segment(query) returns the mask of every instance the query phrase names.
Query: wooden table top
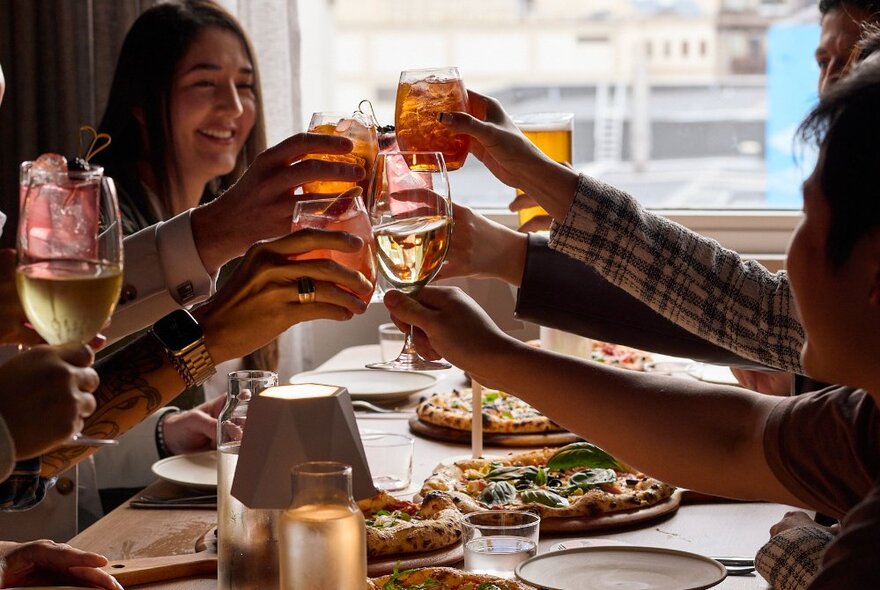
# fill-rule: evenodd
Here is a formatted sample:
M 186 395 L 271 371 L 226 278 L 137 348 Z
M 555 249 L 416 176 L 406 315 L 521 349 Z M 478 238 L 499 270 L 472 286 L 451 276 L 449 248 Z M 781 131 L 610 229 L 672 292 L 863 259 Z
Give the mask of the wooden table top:
M 752 556 L 768 538 L 769 527 L 778 521 L 791 507 L 765 503 L 715 503 L 682 506 L 675 514 L 660 520 L 622 530 L 563 536 L 543 536 L 539 544 L 539 552 L 545 552 L 557 543 L 578 538 L 609 539 L 636 545 L 671 548 L 707 555 Z M 75 537 L 69 543 L 75 547 L 100 553 L 111 560 L 144 557 L 156 557 L 194 552 L 196 541 L 216 523 L 216 512 L 212 510 L 178 509 L 132 509 L 127 502 Z M 440 461 L 454 455 L 469 455 L 469 447 L 416 438 L 413 471 L 413 483 L 402 495 L 412 494 Z M 407 415 L 359 417 L 360 428 L 402 433 L 408 432 Z M 216 589 L 216 578 L 191 578 L 137 587 L 182 590 Z M 750 576 L 729 577 L 717 587 L 725 589 L 767 589 L 764 580 L 754 574 Z M 178 490 L 174 484 L 158 481 L 147 488 L 147 493 L 169 495 Z M 439 391 L 460 385 L 460 375 L 451 374 L 435 386 Z M 486 454 L 504 454 L 510 450 L 487 447 Z M 330 360 L 325 368 L 341 368 Z M 349 363 L 353 362 L 350 354 L 345 360 Z

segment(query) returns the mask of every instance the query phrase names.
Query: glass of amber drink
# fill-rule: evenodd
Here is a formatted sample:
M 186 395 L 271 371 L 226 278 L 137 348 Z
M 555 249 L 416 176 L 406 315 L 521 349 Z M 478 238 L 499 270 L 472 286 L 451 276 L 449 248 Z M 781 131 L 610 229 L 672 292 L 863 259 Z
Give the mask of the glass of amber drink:
M 379 150 L 376 124 L 372 117 L 358 111 L 351 114 L 332 112 L 317 112 L 312 115 L 308 132 L 346 137 L 353 142 L 353 150 L 348 154 L 311 154 L 305 159 L 318 159 L 326 161 L 354 164 L 364 167 L 366 174 L 359 183 L 336 181 L 314 181 L 303 185 L 304 193 L 337 195 L 354 186 L 359 186 L 366 192 L 372 173 L 372 169 Z
M 290 258 L 298 260 L 319 259 L 330 259 L 348 268 L 361 272 L 375 288 L 376 282 L 376 253 L 370 218 L 362 198 L 356 194 L 343 194 L 335 198 L 302 200 L 295 204 L 293 217 L 292 230 L 311 228 L 346 232 L 360 237 L 364 242 L 363 248 L 357 252 L 344 252 L 326 249 L 316 249 Z M 372 299 L 372 292 L 360 297 L 367 303 Z
M 556 162 L 571 165 L 573 161 L 573 113 L 533 113 L 519 116 L 514 118 L 514 122 L 527 138 L 531 141 L 545 154 Z M 541 206 L 534 206 L 519 211 L 519 224 L 522 225 L 534 217 L 548 214 Z M 517 194 L 522 194 L 521 190 L 517 189 Z
M 468 136 L 452 134 L 437 118 L 441 112 L 458 111 L 469 112 L 467 93 L 457 68 L 447 67 L 421 70 L 406 70 L 401 73 L 396 99 L 395 116 L 395 128 L 399 150 L 404 151 L 437 151 L 443 154 L 448 172 L 459 169 L 466 160 L 470 141 Z

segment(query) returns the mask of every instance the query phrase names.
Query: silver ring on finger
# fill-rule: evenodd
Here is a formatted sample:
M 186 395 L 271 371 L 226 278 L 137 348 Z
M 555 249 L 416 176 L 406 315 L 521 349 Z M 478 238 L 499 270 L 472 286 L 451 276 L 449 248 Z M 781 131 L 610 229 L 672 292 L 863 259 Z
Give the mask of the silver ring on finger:
M 297 280 L 298 296 L 299 303 L 303 304 L 314 303 L 316 299 L 316 289 L 315 282 L 310 277 L 301 277 Z

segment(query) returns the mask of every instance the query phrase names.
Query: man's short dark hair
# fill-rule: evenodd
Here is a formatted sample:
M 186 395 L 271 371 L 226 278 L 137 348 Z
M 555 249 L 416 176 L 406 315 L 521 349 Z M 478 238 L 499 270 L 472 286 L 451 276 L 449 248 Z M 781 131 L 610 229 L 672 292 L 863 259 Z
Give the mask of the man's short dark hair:
M 880 0 L 819 0 L 818 6 L 820 13 L 824 16 L 830 11 L 842 7 L 852 7 L 861 9 L 871 14 L 876 13 L 880 13 Z
M 832 265 L 838 268 L 848 259 L 855 245 L 863 238 L 880 226 L 880 107 L 880 63 L 864 64 L 823 94 L 819 103 L 799 127 L 800 138 L 820 146 L 820 157 L 817 167 L 819 185 L 830 208 L 830 225 L 827 240 L 827 254 Z

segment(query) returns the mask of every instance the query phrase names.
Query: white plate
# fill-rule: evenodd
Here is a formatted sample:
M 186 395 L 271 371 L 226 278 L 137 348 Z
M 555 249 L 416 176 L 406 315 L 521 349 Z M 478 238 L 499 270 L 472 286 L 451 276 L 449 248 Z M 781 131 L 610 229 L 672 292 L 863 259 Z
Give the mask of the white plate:
M 216 489 L 217 483 L 217 458 L 216 451 L 207 451 L 200 453 L 174 456 L 159 460 L 152 465 L 152 472 L 158 477 L 169 482 L 189 487 L 208 490 Z
M 353 399 L 360 399 L 373 401 L 390 402 L 406 399 L 409 395 L 434 385 L 438 379 L 434 375 L 418 372 L 389 371 L 370 369 L 345 369 L 341 370 L 313 371 L 301 373 L 291 378 L 291 383 L 313 383 L 346 387 Z
M 699 590 L 712 587 L 726 578 L 726 569 L 719 563 L 706 557 L 691 553 L 661 548 L 626 546 L 599 546 L 578 548 L 539 555 L 519 564 L 516 569 L 516 577 L 534 586 L 551 590 L 605 590 L 625 588 L 638 588 L 642 590 Z
M 695 376 L 705 382 L 717 384 L 734 385 L 738 385 L 738 382 L 729 367 L 716 365 L 704 364 L 698 374 L 692 373 Z

